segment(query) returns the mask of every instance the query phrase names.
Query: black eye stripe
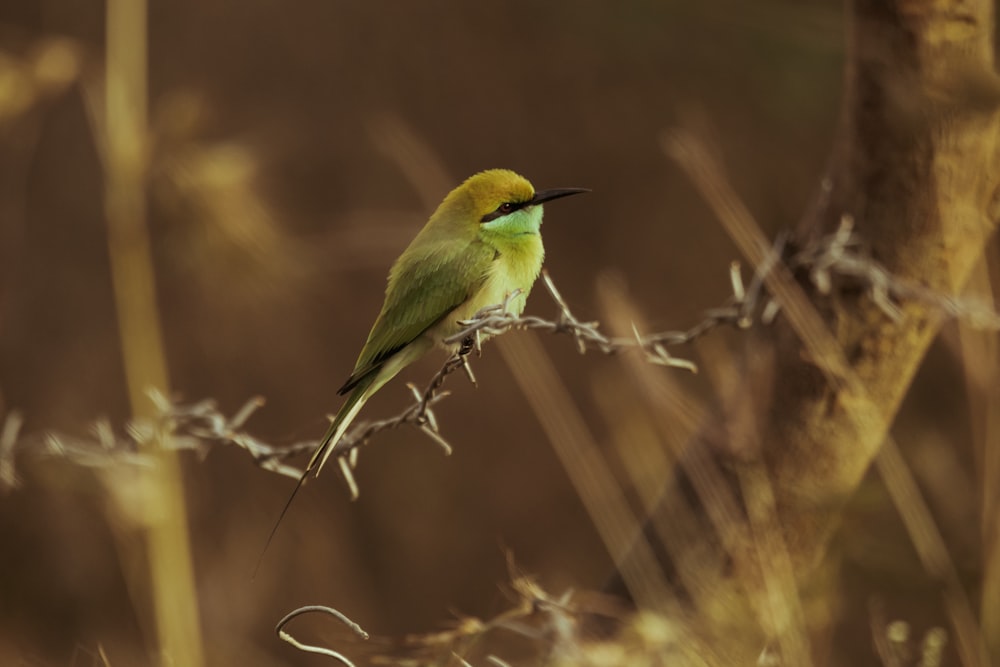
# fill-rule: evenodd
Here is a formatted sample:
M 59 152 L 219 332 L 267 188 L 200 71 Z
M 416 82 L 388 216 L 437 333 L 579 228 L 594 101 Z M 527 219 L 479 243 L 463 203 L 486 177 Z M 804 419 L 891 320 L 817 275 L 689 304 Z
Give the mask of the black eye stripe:
M 494 211 L 483 216 L 480 221 L 482 223 L 488 222 L 504 216 L 521 209 L 530 204 L 530 200 L 523 202 L 504 202 Z

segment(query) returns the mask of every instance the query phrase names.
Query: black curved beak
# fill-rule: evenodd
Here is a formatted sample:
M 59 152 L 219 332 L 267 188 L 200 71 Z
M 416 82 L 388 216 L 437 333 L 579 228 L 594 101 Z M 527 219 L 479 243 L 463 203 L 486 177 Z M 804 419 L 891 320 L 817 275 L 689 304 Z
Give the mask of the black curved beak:
M 590 190 L 585 188 L 558 188 L 539 191 L 535 192 L 533 197 L 527 204 L 529 206 L 572 195 L 590 192 Z

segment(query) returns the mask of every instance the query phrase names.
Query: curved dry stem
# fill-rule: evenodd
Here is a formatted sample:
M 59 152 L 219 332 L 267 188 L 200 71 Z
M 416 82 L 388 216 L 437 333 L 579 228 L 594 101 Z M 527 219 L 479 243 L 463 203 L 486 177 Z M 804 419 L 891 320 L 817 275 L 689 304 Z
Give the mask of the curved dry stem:
M 354 663 L 341 653 L 327 648 L 303 643 L 296 639 L 283 628 L 292 620 L 307 613 L 322 613 L 332 616 L 348 627 L 351 631 L 364 640 L 369 640 L 369 635 L 363 628 L 337 609 L 321 605 L 309 605 L 298 608 L 287 614 L 276 624 L 275 631 L 278 637 L 301 651 L 323 655 L 330 657 L 349 667 L 355 667 Z

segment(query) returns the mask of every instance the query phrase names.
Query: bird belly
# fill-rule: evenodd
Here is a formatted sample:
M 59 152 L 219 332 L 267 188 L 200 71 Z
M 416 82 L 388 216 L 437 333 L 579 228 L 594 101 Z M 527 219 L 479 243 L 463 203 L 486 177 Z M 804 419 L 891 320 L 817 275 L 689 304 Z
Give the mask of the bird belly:
M 439 344 L 443 344 L 443 340 L 458 333 L 464 328 L 457 322 L 471 319 L 483 308 L 503 303 L 514 291 L 521 291 L 507 302 L 507 311 L 517 316 L 523 312 L 529 292 L 540 272 L 543 258 L 543 252 L 540 239 L 537 235 L 532 235 L 531 243 L 519 244 L 526 247 L 517 247 L 500 250 L 499 256 L 492 263 L 486 278 L 479 290 L 442 320 L 433 333 L 434 338 Z M 444 346 L 452 351 L 458 348 L 458 343 Z

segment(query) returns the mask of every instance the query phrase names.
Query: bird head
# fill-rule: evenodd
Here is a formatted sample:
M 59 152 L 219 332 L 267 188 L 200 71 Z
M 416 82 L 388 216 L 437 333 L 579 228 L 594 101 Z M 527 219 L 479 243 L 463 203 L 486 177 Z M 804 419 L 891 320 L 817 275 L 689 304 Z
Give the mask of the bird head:
M 536 191 L 528 180 L 513 171 L 502 169 L 491 169 L 473 175 L 447 196 L 440 209 L 446 209 L 459 214 L 449 218 L 461 220 L 467 224 L 473 223 L 480 229 L 504 235 L 538 234 L 542 219 L 542 203 L 558 198 L 590 191 L 582 188 L 567 188 Z

